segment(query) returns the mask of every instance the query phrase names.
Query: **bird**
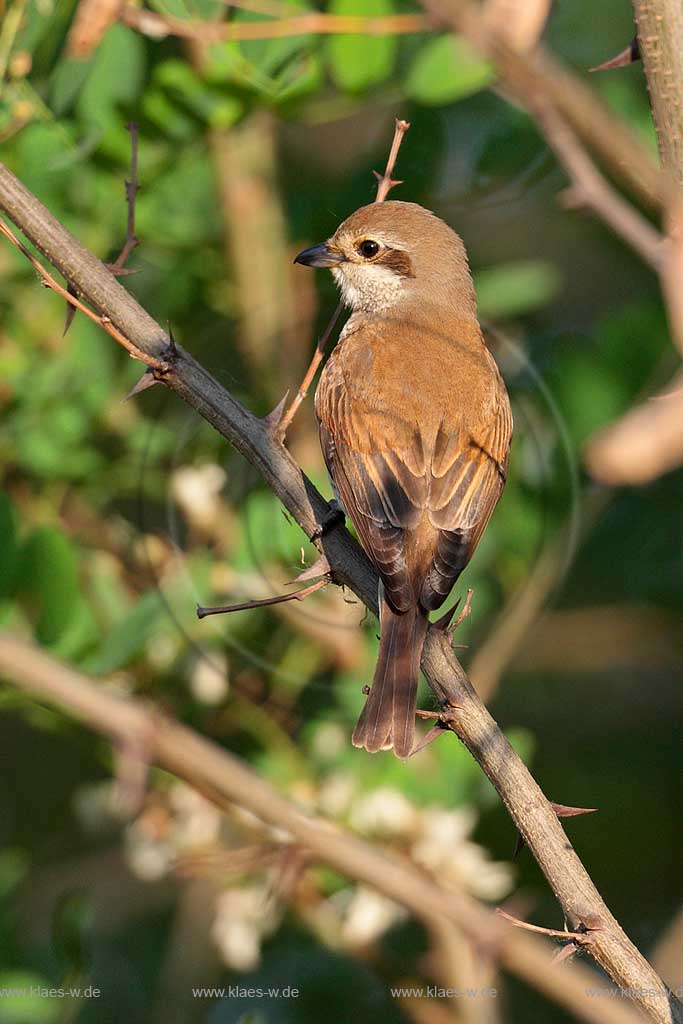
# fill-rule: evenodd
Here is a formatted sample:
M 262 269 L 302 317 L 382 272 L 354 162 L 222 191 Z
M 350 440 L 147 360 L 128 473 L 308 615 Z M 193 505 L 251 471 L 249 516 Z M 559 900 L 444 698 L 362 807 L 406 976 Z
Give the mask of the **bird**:
M 413 752 L 420 659 L 429 624 L 429 614 L 443 604 L 471 558 L 504 488 L 513 426 L 508 392 L 478 322 L 475 292 L 463 240 L 446 222 L 416 203 L 389 200 L 361 207 L 344 220 L 328 240 L 299 252 L 294 262 L 308 267 L 329 268 L 351 313 L 322 372 L 314 398 L 324 461 L 344 512 L 350 517 L 361 544 L 379 574 L 380 645 L 372 685 L 352 736 L 352 745 L 374 752 L 390 748 L 402 760 Z

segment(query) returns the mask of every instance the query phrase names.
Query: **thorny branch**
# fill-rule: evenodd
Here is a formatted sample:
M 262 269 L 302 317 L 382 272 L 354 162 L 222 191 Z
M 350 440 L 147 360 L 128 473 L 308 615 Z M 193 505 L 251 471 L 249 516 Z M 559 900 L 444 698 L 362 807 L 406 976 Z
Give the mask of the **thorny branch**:
M 137 349 L 156 365 L 165 364 L 158 377 L 227 438 L 254 465 L 291 514 L 328 560 L 335 582 L 346 585 L 376 614 L 377 574 L 349 532 L 340 527 L 318 538 L 317 531 L 329 507 L 265 422 L 251 414 L 181 347 L 174 345 L 163 330 L 92 254 L 87 251 L 7 169 L 0 164 L 0 208 L 116 331 L 126 339 L 128 350 Z M 589 950 L 618 986 L 629 991 L 635 1003 L 654 1020 L 666 1024 L 683 1021 L 683 1009 L 616 922 L 569 842 L 553 808 L 478 697 L 442 631 L 430 629 L 424 648 L 421 666 L 443 712 L 444 724 L 461 739 L 494 785 L 524 839 L 544 873 L 572 929 L 590 928 L 594 935 Z M 203 749 L 203 756 L 210 758 L 224 788 L 225 761 L 216 766 L 215 757 Z M 191 735 L 184 742 L 195 744 L 203 742 Z M 169 768 L 175 764 L 171 750 Z M 268 800 L 262 810 L 268 814 Z

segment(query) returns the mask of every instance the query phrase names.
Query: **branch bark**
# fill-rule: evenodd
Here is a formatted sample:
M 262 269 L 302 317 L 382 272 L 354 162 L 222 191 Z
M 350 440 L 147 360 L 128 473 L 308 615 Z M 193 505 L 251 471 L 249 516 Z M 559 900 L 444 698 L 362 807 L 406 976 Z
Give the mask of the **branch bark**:
M 314 856 L 346 876 L 373 887 L 406 908 L 429 926 L 454 922 L 476 947 L 494 951 L 504 967 L 590 1024 L 642 1024 L 643 1017 L 623 1000 L 591 997 L 586 992 L 599 987 L 597 974 L 576 962 L 561 968 L 551 962 L 553 944 L 503 925 L 494 913 L 464 893 L 444 888 L 407 862 L 299 809 L 233 755 L 138 700 L 117 695 L 73 669 L 62 664 L 40 649 L 5 633 L 0 633 L 0 673 L 37 700 L 61 707 L 93 729 L 116 741 L 142 749 L 147 757 L 212 797 L 220 805 L 227 801 L 247 809 L 264 822 L 285 832 Z
M 637 27 L 639 46 L 647 81 L 662 166 L 679 185 L 683 185 L 683 7 L 678 0 L 632 0 Z
M 568 839 L 552 807 L 475 692 L 443 632 L 431 629 L 424 647 L 422 667 L 436 698 L 444 707 L 444 722 L 465 744 L 497 790 L 523 838 L 544 873 L 573 931 L 586 930 L 585 947 L 614 980 L 655 1022 L 683 1024 L 683 1009 L 611 914 Z M 139 350 L 162 367 L 150 371 L 204 417 L 254 465 L 310 539 L 329 506 L 266 425 L 249 412 L 185 351 L 174 345 L 163 330 L 92 254 L 87 251 L 7 169 L 0 164 L 0 207 L 69 282 L 71 286 Z M 345 529 L 336 528 L 315 542 L 321 552 L 326 555 L 336 581 L 349 587 L 376 613 L 377 575 L 362 550 Z M 204 751 L 219 780 L 223 774 L 212 753 Z M 201 742 L 198 737 L 185 737 L 190 746 Z

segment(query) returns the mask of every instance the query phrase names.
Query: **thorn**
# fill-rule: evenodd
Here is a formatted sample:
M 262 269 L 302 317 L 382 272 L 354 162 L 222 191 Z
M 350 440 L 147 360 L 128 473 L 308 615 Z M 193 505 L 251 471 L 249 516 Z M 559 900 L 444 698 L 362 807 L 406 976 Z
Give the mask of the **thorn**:
M 323 554 L 316 560 L 314 564 L 302 571 L 295 579 L 291 581 L 293 583 L 306 582 L 307 580 L 314 579 L 330 575 L 331 569 L 327 557 Z
M 624 67 L 640 60 L 641 55 L 638 38 L 636 36 L 629 45 L 614 57 L 596 66 L 589 69 L 590 73 L 594 72 Z
M 512 856 L 512 860 L 515 861 L 526 846 L 526 842 L 524 838 L 520 832 L 517 832 L 516 837 L 515 845 Z
M 550 803 L 558 818 L 579 816 L 584 814 L 588 814 L 597 812 L 598 808 L 588 808 L 576 807 L 555 803 L 551 801 Z
M 168 329 L 167 331 L 169 339 L 169 343 L 167 347 L 168 351 L 167 353 L 171 358 L 175 358 L 178 354 L 176 340 L 173 331 L 172 325 L 168 321 Z
M 142 272 L 142 268 L 130 268 L 120 267 L 113 263 L 105 263 L 105 265 L 110 272 L 116 277 L 135 275 Z M 139 243 L 135 240 L 137 245 Z
M 565 961 L 567 961 L 580 952 L 580 948 L 574 941 L 570 941 L 567 945 L 556 950 L 551 959 L 551 964 L 558 965 Z
M 421 741 L 414 747 L 407 758 L 411 758 L 423 750 L 428 746 L 444 732 L 444 726 L 438 721 L 425 735 Z
M 560 804 L 549 801 L 552 808 L 559 819 L 567 817 L 573 817 L 597 812 L 598 808 L 583 808 Z M 518 832 L 512 859 L 515 860 L 526 844 L 522 835 Z
M 157 379 L 153 374 L 151 370 L 147 370 L 128 393 L 122 400 L 124 402 L 129 400 L 158 383 Z
M 273 434 L 277 434 L 277 429 L 283 417 L 289 393 L 289 388 L 282 398 L 271 412 L 266 415 L 263 419 L 264 424 L 269 433 Z
M 361 693 L 365 696 L 369 696 L 371 689 L 370 685 L 366 684 L 362 687 Z
M 75 306 L 67 302 L 67 306 L 63 331 L 62 338 L 65 337 L 74 319 L 77 310 Z M 75 298 L 78 296 L 70 281 L 67 285 L 67 292 Z

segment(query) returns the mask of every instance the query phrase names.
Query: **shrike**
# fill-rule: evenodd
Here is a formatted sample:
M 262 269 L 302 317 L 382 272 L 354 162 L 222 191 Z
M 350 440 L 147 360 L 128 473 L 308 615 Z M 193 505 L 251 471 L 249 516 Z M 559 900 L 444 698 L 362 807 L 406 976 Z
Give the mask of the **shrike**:
M 378 661 L 369 695 L 353 734 L 353 744 L 372 752 L 392 747 L 398 757 L 409 757 L 413 747 L 419 665 L 430 612 L 443 604 L 476 548 L 505 484 L 513 420 L 506 389 L 477 321 L 476 300 L 464 245 L 459 236 L 434 214 L 413 203 L 390 201 L 362 207 L 344 221 L 329 240 L 301 252 L 294 262 L 330 269 L 352 313 L 322 374 L 314 400 L 324 458 L 340 499 L 380 577 L 380 643 Z

